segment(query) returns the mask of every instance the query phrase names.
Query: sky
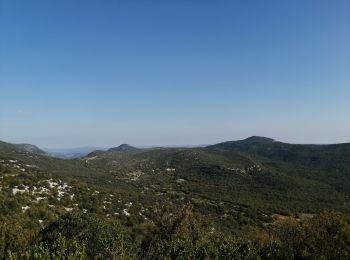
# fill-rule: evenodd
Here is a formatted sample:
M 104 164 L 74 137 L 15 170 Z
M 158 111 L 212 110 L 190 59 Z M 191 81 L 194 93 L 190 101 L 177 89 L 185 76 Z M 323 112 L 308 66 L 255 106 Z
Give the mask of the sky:
M 30 143 L 49 148 L 64 148 L 84 146 L 112 147 L 124 143 L 136 145 L 184 145 L 207 144 L 240 139 L 254 135 L 265 136 L 292 143 L 329 143 L 350 142 L 350 0 L 292 0 L 208 1 L 202 0 L 150 1 L 30 0 L 0 0 L 0 140 L 16 143 Z

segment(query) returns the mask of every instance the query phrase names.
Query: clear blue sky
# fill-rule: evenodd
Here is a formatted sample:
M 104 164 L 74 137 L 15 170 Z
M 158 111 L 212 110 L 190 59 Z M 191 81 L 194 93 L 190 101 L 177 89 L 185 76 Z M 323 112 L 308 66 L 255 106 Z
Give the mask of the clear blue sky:
M 110 147 L 121 143 L 140 145 L 163 145 L 204 144 L 243 138 L 253 135 L 262 135 L 284 141 L 300 143 L 319 143 L 350 142 L 350 1 L 342 0 L 208 1 L 163 1 L 92 1 L 84 0 L 36 1 L 0 0 L 0 140 L 11 142 L 28 142 L 44 147 L 71 147 L 93 145 Z

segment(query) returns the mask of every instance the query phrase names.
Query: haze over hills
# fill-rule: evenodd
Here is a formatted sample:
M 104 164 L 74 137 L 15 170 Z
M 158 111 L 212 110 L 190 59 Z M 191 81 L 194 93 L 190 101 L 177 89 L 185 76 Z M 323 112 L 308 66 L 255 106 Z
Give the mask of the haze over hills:
M 108 149 L 109 148 L 97 147 L 78 147 L 76 148 L 61 148 L 63 149 L 57 148 L 43 148 L 44 151 L 50 155 L 56 157 L 69 159 L 70 158 L 76 158 L 85 156 L 90 153 L 94 151 L 99 150 L 104 151 Z
M 122 145 L 115 147 L 110 148 L 100 147 L 93 147 L 95 146 L 88 147 L 66 148 L 43 148 L 42 150 L 51 156 L 66 159 L 76 158 L 83 157 L 91 153 L 105 151 L 111 151 L 109 152 L 116 151 L 114 152 L 120 151 L 129 152 L 134 151 L 138 149 L 144 149 L 155 148 L 155 147 L 150 145 L 146 146 L 139 146 L 135 147 L 127 144 L 122 144 Z M 165 145 L 167 146 L 162 146 L 160 147 L 175 148 L 185 148 L 204 147 L 208 145 L 183 145 L 185 146 L 177 145 Z
M 47 154 L 55 157 L 68 159 L 71 158 L 77 158 L 82 157 L 94 152 L 106 151 L 115 152 L 121 151 L 128 152 L 135 151 L 138 149 L 155 148 L 158 146 L 132 146 L 128 144 L 122 144 L 119 146 L 110 148 L 89 146 L 85 147 L 69 148 L 45 148 L 41 149 L 34 145 L 26 144 L 18 144 L 18 147 L 22 147 L 22 150 L 32 151 L 39 154 Z M 266 144 L 275 142 L 280 144 L 293 145 L 293 144 L 276 141 L 270 138 L 258 136 L 252 136 L 242 140 L 224 142 L 212 145 L 181 145 L 183 146 L 175 145 L 159 146 L 159 148 L 205 148 L 203 147 L 222 149 L 233 149 L 240 147 L 239 149 L 241 149 L 248 144 Z M 314 144 L 314 146 L 321 145 L 326 145 L 324 144 Z

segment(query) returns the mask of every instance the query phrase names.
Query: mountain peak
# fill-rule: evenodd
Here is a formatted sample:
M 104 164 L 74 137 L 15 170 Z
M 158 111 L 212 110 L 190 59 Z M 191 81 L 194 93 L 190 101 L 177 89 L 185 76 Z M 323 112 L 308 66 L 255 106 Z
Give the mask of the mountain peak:
M 132 146 L 128 144 L 121 144 L 120 146 L 112 148 L 111 148 L 107 151 L 118 152 L 129 152 L 137 150 L 137 148 Z
M 251 143 L 270 143 L 275 141 L 274 139 L 265 137 L 257 136 L 253 136 L 249 137 L 238 142 Z

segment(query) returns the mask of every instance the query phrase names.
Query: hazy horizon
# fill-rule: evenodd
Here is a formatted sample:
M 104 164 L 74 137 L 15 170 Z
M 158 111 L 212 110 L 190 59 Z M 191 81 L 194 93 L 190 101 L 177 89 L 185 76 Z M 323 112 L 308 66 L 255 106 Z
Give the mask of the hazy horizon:
M 73 148 L 87 146 L 110 147 L 125 143 L 137 146 L 155 146 L 212 144 L 226 141 L 243 139 L 253 135 L 266 136 L 283 142 L 324 144 L 350 142 L 350 2 L 345 0 L 333 1 L 199 1 L 149 2 L 139 1 L 36 1 L 2 0 L 0 7 L 0 140 L 15 143 L 28 143 L 47 148 Z
M 248 136 L 241 138 L 236 139 L 218 140 L 217 142 L 192 144 L 188 143 L 178 144 L 171 144 L 167 143 L 163 144 L 141 144 L 125 143 L 125 142 L 113 144 L 108 144 L 104 146 L 94 145 L 89 145 L 89 144 L 81 146 L 51 146 L 53 147 L 42 146 L 35 143 L 29 142 L 14 142 L 7 140 L 0 139 L 2 141 L 11 143 L 16 144 L 30 144 L 38 146 L 41 149 L 50 152 L 58 152 L 63 151 L 67 152 L 70 150 L 95 150 L 93 149 L 100 150 L 107 150 L 107 149 L 119 146 L 123 144 L 127 144 L 139 148 L 145 148 L 168 147 L 181 147 L 185 148 L 196 147 L 202 147 L 219 143 L 230 141 L 239 141 L 253 136 Z M 282 140 L 271 138 L 276 141 L 281 142 L 293 144 L 303 144 L 322 145 L 335 144 L 346 143 L 350 143 L 350 141 L 338 142 L 321 143 L 317 143 L 305 142 L 306 143 L 291 142 L 287 140 Z M 260 136 L 263 137 L 272 138 L 265 136 Z

